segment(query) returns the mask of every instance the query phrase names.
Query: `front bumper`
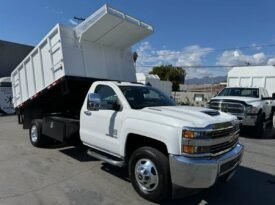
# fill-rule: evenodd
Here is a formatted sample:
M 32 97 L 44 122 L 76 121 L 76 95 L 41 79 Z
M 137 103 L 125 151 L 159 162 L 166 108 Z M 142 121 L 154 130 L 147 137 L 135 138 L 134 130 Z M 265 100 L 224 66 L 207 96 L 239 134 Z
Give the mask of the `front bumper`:
M 170 168 L 172 183 L 179 186 L 187 188 L 208 188 L 212 186 L 216 181 L 219 177 L 234 170 L 240 163 L 243 155 L 244 146 L 238 143 L 235 148 L 228 152 L 222 155 L 216 157 L 210 158 L 194 158 L 176 155 L 169 155 L 170 164 Z
M 255 126 L 256 124 L 257 119 L 258 115 L 256 114 L 248 114 L 244 116 L 241 120 L 241 124 L 245 126 Z

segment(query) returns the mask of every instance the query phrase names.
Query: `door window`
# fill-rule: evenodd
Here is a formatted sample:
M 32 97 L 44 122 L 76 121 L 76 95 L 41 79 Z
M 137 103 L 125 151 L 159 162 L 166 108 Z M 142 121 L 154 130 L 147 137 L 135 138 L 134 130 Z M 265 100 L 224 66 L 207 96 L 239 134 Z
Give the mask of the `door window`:
M 116 104 L 118 100 L 118 98 L 116 94 L 112 88 L 106 85 L 98 85 L 95 90 L 95 93 L 99 94 L 101 98 L 101 109 L 105 109 L 112 110 L 114 109 L 114 104 Z

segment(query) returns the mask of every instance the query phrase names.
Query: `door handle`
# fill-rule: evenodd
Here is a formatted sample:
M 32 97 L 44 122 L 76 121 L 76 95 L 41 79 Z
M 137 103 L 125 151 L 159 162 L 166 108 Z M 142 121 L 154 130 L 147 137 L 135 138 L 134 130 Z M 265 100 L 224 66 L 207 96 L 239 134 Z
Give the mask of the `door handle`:
M 88 116 L 91 116 L 91 112 L 89 111 L 84 111 L 84 114 Z

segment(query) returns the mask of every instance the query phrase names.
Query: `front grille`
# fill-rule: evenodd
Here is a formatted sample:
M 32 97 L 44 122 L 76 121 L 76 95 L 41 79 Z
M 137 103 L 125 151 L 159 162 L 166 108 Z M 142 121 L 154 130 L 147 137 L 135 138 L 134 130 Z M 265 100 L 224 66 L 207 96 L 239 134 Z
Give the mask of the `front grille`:
M 182 144 L 184 145 L 195 146 L 196 148 L 196 156 L 205 157 L 213 156 L 217 156 L 225 153 L 235 148 L 238 143 L 239 132 L 240 130 L 239 125 L 240 124 L 236 121 L 232 122 L 226 122 L 208 125 L 207 127 L 203 128 L 193 128 L 194 131 L 196 135 L 196 139 L 193 140 L 187 139 L 184 136 L 182 139 Z
M 240 162 L 241 156 L 241 155 L 236 158 L 225 163 L 221 165 L 220 170 L 220 174 L 222 174 L 233 168 L 236 164 Z
M 219 130 L 215 130 L 207 132 L 207 137 L 212 138 L 218 138 L 228 136 L 236 132 L 239 128 L 238 126 L 233 126 L 223 129 Z
M 245 107 L 244 105 L 240 103 L 230 102 L 216 101 L 214 101 L 210 103 L 210 108 L 213 109 L 218 110 L 224 112 L 240 114 L 245 112 Z
M 238 138 L 234 139 L 233 141 L 229 141 L 219 144 L 210 146 L 210 153 L 212 154 L 216 154 L 230 149 L 236 146 L 238 142 Z

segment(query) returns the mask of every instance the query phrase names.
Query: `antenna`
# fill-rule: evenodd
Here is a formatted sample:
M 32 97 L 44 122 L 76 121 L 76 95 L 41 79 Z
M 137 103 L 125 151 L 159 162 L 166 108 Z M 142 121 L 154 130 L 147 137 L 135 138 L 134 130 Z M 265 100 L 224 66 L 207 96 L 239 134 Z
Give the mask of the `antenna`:
M 73 19 L 78 21 L 78 23 L 79 23 L 86 20 L 85 18 L 74 16 Z

